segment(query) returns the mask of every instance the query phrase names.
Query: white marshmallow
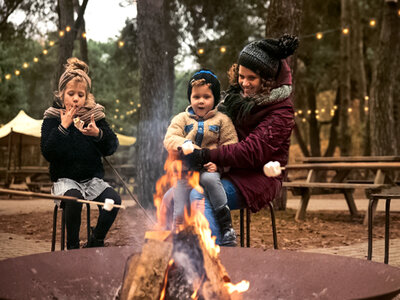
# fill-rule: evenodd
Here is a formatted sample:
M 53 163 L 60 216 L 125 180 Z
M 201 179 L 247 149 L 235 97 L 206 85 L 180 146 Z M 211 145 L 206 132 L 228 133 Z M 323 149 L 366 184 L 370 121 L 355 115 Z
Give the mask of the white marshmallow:
M 114 204 L 114 200 L 112 199 L 106 198 L 105 201 L 103 208 L 103 209 L 107 211 L 111 211 L 113 208 Z
M 193 152 L 194 151 L 194 147 L 192 142 L 189 140 L 188 140 L 184 142 L 182 146 L 182 150 L 185 156 L 186 155 L 187 155 Z
M 279 162 L 277 161 L 271 161 L 264 165 L 263 170 L 265 175 L 269 177 L 275 177 L 280 175 L 281 173 L 281 167 Z

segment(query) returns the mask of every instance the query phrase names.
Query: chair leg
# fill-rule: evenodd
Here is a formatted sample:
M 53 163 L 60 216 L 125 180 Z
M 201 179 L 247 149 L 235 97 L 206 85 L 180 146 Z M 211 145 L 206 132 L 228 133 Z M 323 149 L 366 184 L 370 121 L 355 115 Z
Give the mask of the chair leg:
M 55 251 L 56 238 L 57 224 L 57 223 L 58 205 L 56 204 L 53 211 L 53 228 L 52 235 L 51 250 L 52 252 Z
M 250 226 L 251 218 L 250 214 L 252 213 L 250 211 L 247 207 L 246 210 L 246 247 L 250 248 Z
M 65 213 L 65 208 L 62 209 L 62 214 L 61 231 L 61 250 L 64 250 L 65 246 L 65 228 L 66 230 L 65 221 L 66 218 Z
M 91 231 L 90 220 L 90 204 L 88 203 L 86 204 L 87 214 L 87 240 L 89 241 Z
M 388 264 L 389 258 L 389 238 L 390 232 L 389 234 L 390 226 L 390 206 L 391 198 L 387 198 L 386 200 L 385 213 L 385 246 L 384 263 L 387 264 Z
M 268 202 L 268 204 L 270 209 L 271 217 L 272 226 L 273 236 L 274 249 L 278 249 L 278 245 L 277 236 L 276 226 L 274 210 L 272 201 Z
M 367 260 L 371 260 L 372 259 L 373 235 L 373 206 L 375 201 L 378 201 L 373 198 L 373 197 L 369 200 L 368 213 L 368 243 Z
M 240 209 L 240 246 L 243 247 L 244 247 L 244 209 Z

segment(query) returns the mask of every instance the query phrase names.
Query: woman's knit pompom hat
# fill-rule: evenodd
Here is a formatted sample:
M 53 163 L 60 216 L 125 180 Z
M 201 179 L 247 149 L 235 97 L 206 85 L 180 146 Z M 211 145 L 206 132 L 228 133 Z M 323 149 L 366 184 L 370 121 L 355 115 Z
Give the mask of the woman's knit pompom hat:
M 211 70 L 205 69 L 201 69 L 195 73 L 190 79 L 188 83 L 188 87 L 187 94 L 189 102 L 190 104 L 190 100 L 192 92 L 192 83 L 197 80 L 204 79 L 206 84 L 210 84 L 210 88 L 213 94 L 214 98 L 214 107 L 219 103 L 221 95 L 220 94 L 220 83 L 217 77 Z
M 238 64 L 243 66 L 251 70 L 265 79 L 276 79 L 280 64 L 280 60 L 284 59 L 293 54 L 298 47 L 299 41 L 297 37 L 289 34 L 285 34 L 278 39 L 268 39 L 255 41 L 245 46 L 239 55 L 239 59 Z

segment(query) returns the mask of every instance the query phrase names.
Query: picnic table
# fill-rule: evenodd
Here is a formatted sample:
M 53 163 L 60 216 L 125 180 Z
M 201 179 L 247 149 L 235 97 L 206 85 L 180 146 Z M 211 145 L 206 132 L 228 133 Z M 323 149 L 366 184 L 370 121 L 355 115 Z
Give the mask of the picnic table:
M 10 188 L 17 189 L 28 190 L 36 192 L 37 191 L 43 191 L 43 188 L 47 188 L 52 185 L 49 175 L 49 171 L 47 166 L 23 166 L 19 168 L 13 169 L 0 168 L 0 172 L 5 174 L 6 181 L 5 185 Z
M 303 163 L 290 164 L 285 167 L 286 171 L 283 187 L 291 191 L 295 195 L 301 195 L 300 205 L 296 213 L 296 220 L 302 220 L 305 218 L 307 206 L 311 195 L 334 194 L 343 194 L 346 200 L 351 215 L 358 215 L 357 208 L 353 196 L 354 189 L 362 189 L 368 194 L 372 192 L 378 192 L 385 188 L 396 185 L 395 171 L 400 171 L 400 157 L 396 156 L 350 156 L 348 157 L 311 157 L 303 159 Z M 288 181 L 288 176 L 292 170 L 307 170 L 307 176 L 305 180 Z M 372 179 L 365 179 L 355 180 L 349 176 L 354 171 L 358 172 L 362 171 L 373 174 Z M 330 180 L 323 182 L 318 173 L 332 171 L 335 173 Z M 367 223 L 367 215 L 364 222 Z M 376 204 L 373 210 L 376 211 Z

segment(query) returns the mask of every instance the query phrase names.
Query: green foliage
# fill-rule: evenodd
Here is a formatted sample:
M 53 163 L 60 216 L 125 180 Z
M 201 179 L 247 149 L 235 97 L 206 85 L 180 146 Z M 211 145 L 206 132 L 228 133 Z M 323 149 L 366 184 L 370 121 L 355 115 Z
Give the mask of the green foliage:
M 7 35 L 9 39 L 0 41 L 0 78 L 0 123 L 4 123 L 17 114 L 19 110 L 24 109 L 34 118 L 41 118 L 44 110 L 51 102 L 51 80 L 55 61 L 56 53 L 53 49 L 49 49 L 48 55 L 41 54 L 43 48 L 38 42 L 31 39 L 26 39 L 21 31 L 14 31 L 13 35 L 10 30 Z M 33 62 L 33 58 L 36 54 L 39 59 L 38 63 Z M 28 63 L 29 67 L 23 68 L 23 62 Z M 6 74 L 11 75 L 11 79 L 7 80 L 5 78 Z M 20 71 L 19 77 L 15 73 L 16 69 Z
M 231 65 L 237 61 L 238 54 L 245 44 L 252 40 L 262 38 L 265 26 L 265 21 L 262 16 L 265 12 L 264 1 L 257 0 L 247 1 L 231 1 L 227 0 L 215 1 L 203 1 L 177 0 L 183 7 L 184 12 L 180 21 L 184 26 L 181 26 L 180 32 L 182 40 L 192 40 L 193 42 L 188 45 L 192 55 L 194 55 L 201 67 L 210 69 L 214 71 L 220 79 L 221 83 L 224 88 L 228 87 L 228 82 L 226 74 Z M 226 52 L 222 53 L 219 48 L 225 46 Z M 198 54 L 200 48 L 204 49 L 204 54 Z
M 136 135 L 137 131 L 138 114 L 140 109 L 139 86 L 139 71 L 137 51 L 137 37 L 135 21 L 127 21 L 126 25 L 122 31 L 120 40 L 124 40 L 124 46 L 120 48 L 114 40 L 107 43 L 101 43 L 89 41 L 88 45 L 89 59 L 93 84 L 92 91 L 98 103 L 104 105 L 106 109 L 107 118 L 116 132 L 128 135 Z

